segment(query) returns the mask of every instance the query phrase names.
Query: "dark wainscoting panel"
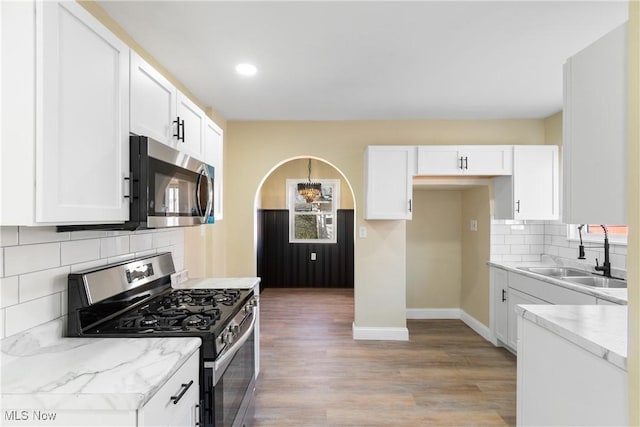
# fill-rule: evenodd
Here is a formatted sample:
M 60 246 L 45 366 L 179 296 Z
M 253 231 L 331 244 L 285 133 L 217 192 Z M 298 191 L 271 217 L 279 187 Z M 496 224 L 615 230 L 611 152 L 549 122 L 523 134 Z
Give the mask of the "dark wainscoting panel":
M 354 254 L 354 210 L 338 210 L 337 219 L 337 244 L 289 243 L 289 223 L 288 210 L 258 210 L 258 222 L 257 274 L 261 279 L 261 287 L 314 287 L 337 288 L 353 288 Z M 317 253 L 317 261 L 311 261 L 311 252 Z

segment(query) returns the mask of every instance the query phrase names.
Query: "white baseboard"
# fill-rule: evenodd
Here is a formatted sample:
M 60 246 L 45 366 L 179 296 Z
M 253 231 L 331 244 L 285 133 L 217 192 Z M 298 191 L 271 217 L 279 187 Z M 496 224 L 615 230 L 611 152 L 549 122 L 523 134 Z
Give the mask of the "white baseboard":
M 496 344 L 495 339 L 492 335 L 490 329 L 482 323 L 461 309 L 457 308 L 452 308 L 450 309 L 406 309 L 406 315 L 407 319 L 457 319 L 461 320 L 479 335 L 491 343 Z
M 448 308 L 446 309 L 406 309 L 406 318 L 409 319 L 461 319 L 461 310 L 458 308 Z
M 486 340 L 492 343 L 492 335 L 490 329 L 482 323 L 467 313 L 463 310 L 461 310 L 461 320 L 478 334 Z
M 353 324 L 353 340 L 384 340 L 405 341 L 409 340 L 408 328 L 388 327 L 358 327 Z

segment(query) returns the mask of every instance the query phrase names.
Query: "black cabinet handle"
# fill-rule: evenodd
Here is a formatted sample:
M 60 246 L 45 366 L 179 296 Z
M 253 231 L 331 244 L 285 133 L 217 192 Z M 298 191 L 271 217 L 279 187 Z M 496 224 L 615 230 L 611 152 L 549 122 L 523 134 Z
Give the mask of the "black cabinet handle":
M 176 133 L 173 134 L 174 137 L 176 137 L 178 141 L 185 141 L 184 136 L 185 132 L 184 131 L 185 124 L 184 126 L 184 119 L 180 120 L 180 119 L 179 115 L 176 120 L 173 121 L 174 124 L 176 124 Z M 182 127 L 182 133 L 180 130 Z
M 462 171 L 463 167 L 463 157 L 461 157 L 463 156 L 459 157 L 459 160 L 460 164 L 459 169 L 461 169 Z
M 520 213 L 520 200 L 517 200 L 516 205 L 516 212 L 519 213 Z
M 177 396 L 171 396 L 170 399 L 174 402 L 172 403 L 177 404 L 187 391 L 193 384 L 194 380 L 192 380 L 187 384 L 181 384 L 181 389 L 183 389 L 179 392 Z
M 506 300 L 506 290 L 504 289 L 502 289 L 502 302 L 505 302 Z
M 464 160 L 465 165 L 464 169 L 468 170 L 468 157 L 466 156 L 465 155 Z
M 408 202 L 409 204 L 409 212 L 412 212 L 412 201 L 410 198 Z

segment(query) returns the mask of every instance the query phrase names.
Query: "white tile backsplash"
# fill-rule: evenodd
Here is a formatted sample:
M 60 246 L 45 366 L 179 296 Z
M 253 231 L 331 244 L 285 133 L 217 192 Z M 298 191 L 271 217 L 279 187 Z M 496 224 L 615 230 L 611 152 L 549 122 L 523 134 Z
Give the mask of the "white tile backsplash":
M 0 247 L 9 246 L 13 246 L 18 244 L 18 227 L 14 226 L 8 226 L 4 227 L 0 227 Z
M 75 264 L 100 259 L 101 249 L 101 239 L 89 239 L 87 240 L 75 240 L 61 243 L 61 264 L 66 265 Z
M 0 279 L 0 286 L 1 290 L 0 297 L 0 307 L 4 308 L 5 307 L 17 304 L 19 303 L 19 280 L 18 276 L 9 277 Z
M 573 262 L 580 262 L 589 267 L 595 266 L 596 257 L 601 264 L 604 257 L 604 250 L 600 248 L 589 248 L 589 246 L 598 246 L 598 244 L 586 243 L 586 260 L 577 260 L 578 252 L 578 242 L 567 240 L 567 225 L 558 222 L 530 221 L 521 222 L 493 220 L 491 227 L 491 260 L 501 262 L 535 262 L 540 261 L 543 254 L 557 257 Z M 610 259 L 613 268 L 626 270 L 626 258 L 627 250 L 625 245 L 617 245 L 611 244 Z
M 70 232 L 56 232 L 56 227 L 19 227 L 19 243 L 20 245 L 66 241 L 70 239 Z
M 5 330 L 6 336 L 10 336 L 14 334 L 46 322 L 60 317 L 61 313 L 60 298 L 59 294 L 53 294 L 41 298 L 5 308 Z
M 101 245 L 100 252 L 102 258 L 106 258 L 113 257 L 126 254 L 130 252 L 129 245 L 129 235 L 124 236 L 110 237 L 101 239 Z
M 44 244 L 38 244 L 4 247 L 4 264 L 5 266 L 4 275 L 9 276 L 47 269 L 60 266 L 60 243 L 48 243 Z
M 87 231 L 56 233 L 54 227 L 0 227 L 0 339 L 67 314 L 67 277 L 69 273 L 99 267 L 110 263 L 156 253 L 162 251 L 171 251 L 177 270 L 184 267 L 184 233 L 183 229 L 147 230 L 139 232 L 120 231 L 116 232 L 98 231 Z
M 39 298 L 56 293 L 62 292 L 67 289 L 67 277 L 70 272 L 70 266 L 67 266 L 31 273 L 21 275 L 19 281 L 20 299 L 20 303 Z

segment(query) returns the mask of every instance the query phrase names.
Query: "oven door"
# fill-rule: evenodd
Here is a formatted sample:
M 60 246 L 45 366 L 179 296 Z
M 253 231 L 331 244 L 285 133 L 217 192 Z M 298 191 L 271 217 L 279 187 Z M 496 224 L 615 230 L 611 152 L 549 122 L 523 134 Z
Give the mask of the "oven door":
M 215 362 L 204 362 L 204 384 L 203 391 L 204 409 L 203 418 L 205 427 L 250 427 L 253 416 L 253 400 L 255 388 L 255 377 L 254 316 L 252 316 L 251 325 L 234 344 L 230 351 Z
M 147 138 L 148 150 L 146 178 L 147 184 L 147 227 L 152 228 L 178 226 L 198 225 L 210 222 L 214 198 L 213 167 L 156 141 Z

